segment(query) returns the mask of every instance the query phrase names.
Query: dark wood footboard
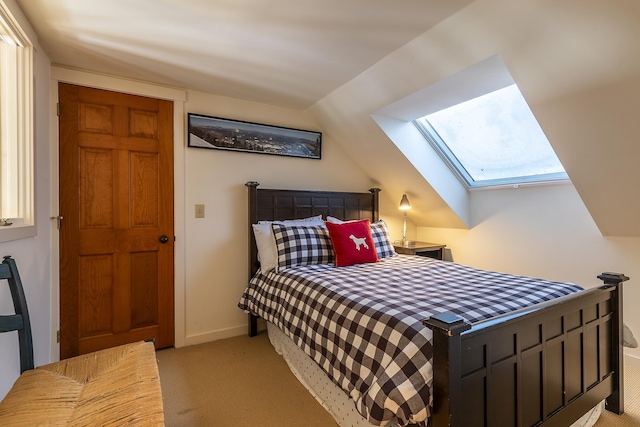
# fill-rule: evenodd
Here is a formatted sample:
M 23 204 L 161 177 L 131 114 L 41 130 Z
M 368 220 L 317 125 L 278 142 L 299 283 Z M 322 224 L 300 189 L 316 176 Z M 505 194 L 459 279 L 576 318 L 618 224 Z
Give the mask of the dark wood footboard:
M 622 283 L 629 279 L 621 274 L 605 273 L 597 277 L 604 281 L 604 285 L 474 324 L 468 324 L 460 317 L 449 314 L 434 316 L 423 323 L 433 330 L 434 359 L 434 374 L 432 427 L 553 426 L 568 426 L 605 398 L 607 410 L 620 414 L 624 411 L 623 400 L 622 301 Z

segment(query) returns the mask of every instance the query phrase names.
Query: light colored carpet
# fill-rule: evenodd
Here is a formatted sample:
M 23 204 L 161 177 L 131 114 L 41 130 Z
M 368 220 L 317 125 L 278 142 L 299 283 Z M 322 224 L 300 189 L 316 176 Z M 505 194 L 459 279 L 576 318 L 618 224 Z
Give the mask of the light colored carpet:
M 265 330 L 256 337 L 241 336 L 209 343 L 177 349 L 158 350 L 157 355 L 163 396 L 166 425 L 170 427 L 242 427 L 246 426 L 267 427 L 337 427 L 335 421 L 295 378 L 284 361 L 271 346 Z M 623 427 L 640 426 L 640 369 L 626 366 L 625 381 L 625 414 L 618 416 L 605 410 L 594 427 Z
M 242 336 L 184 348 L 158 350 L 157 357 L 163 396 L 166 426 L 171 427 L 242 427 L 246 426 L 267 427 L 275 426 L 282 427 L 337 427 L 335 421 L 298 381 L 292 374 L 283 358 L 275 352 L 265 331 L 253 338 Z
M 625 413 L 620 416 L 614 414 L 608 411 L 604 410 L 601 416 L 594 426 L 595 427 L 636 427 L 640 426 L 640 369 L 629 366 L 625 366 L 625 392 L 624 397 Z

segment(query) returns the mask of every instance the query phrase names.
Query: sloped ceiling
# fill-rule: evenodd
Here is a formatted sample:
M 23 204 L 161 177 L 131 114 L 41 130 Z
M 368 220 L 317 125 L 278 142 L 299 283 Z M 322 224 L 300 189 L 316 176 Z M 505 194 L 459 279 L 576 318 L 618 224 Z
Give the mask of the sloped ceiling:
M 448 200 L 436 191 L 430 180 L 409 161 L 371 117 L 379 110 L 494 55 L 500 55 L 524 95 L 603 235 L 640 236 L 640 201 L 636 188 L 640 182 L 640 169 L 635 164 L 640 155 L 640 121 L 634 116 L 640 109 L 640 2 L 633 0 L 546 0 L 526 1 L 500 0 L 403 0 L 399 3 L 380 0 L 321 1 L 255 0 L 16 0 L 36 30 L 40 43 L 54 64 L 309 111 L 327 137 L 334 139 L 376 181 L 384 183 L 385 193 L 398 198 L 406 191 L 412 202 L 411 220 L 418 225 L 441 227 L 472 227 L 450 207 L 452 202 L 464 207 L 468 200 Z M 437 171 L 440 165 L 428 163 L 426 167 Z M 456 199 L 468 197 L 458 191 Z
M 403 0 L 399 3 L 384 0 L 129 0 L 16 0 L 40 37 L 40 41 L 53 63 L 72 67 L 237 98 L 293 108 L 305 109 L 395 50 L 468 4 L 472 0 Z

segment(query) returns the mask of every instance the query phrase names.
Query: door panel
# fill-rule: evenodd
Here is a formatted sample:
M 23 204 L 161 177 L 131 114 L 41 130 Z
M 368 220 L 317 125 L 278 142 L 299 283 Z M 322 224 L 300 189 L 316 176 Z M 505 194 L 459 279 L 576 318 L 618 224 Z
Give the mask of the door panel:
M 61 357 L 65 358 L 133 341 L 154 338 L 157 349 L 173 345 L 174 335 L 173 290 L 173 115 L 171 102 L 60 83 L 60 213 L 63 217 L 60 239 Z M 159 241 L 160 235 L 170 236 L 166 244 Z
M 158 256 L 157 252 L 142 252 L 138 253 L 133 253 L 131 257 L 131 271 L 132 281 L 141 285 L 133 288 L 131 294 L 133 311 L 131 317 L 132 327 L 142 327 L 156 324 L 158 321 L 158 289 L 152 284 L 157 281 L 158 263 Z M 155 277 L 147 277 L 148 274 L 153 274 Z
M 79 288 L 81 304 L 79 308 L 80 317 L 79 328 L 81 337 L 88 337 L 97 336 L 111 332 L 112 317 L 113 275 L 113 257 L 110 255 L 101 255 L 99 256 L 85 256 L 80 258 L 79 270 L 80 274 L 80 283 L 84 284 Z
M 80 158 L 79 171 L 80 177 L 79 194 L 81 230 L 87 230 L 96 228 L 113 229 L 113 175 L 114 163 L 112 150 L 80 149 Z

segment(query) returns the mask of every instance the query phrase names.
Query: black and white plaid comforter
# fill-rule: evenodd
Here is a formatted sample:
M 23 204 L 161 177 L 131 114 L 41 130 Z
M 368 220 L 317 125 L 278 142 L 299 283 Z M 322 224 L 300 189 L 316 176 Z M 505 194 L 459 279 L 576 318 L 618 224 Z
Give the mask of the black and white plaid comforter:
M 432 366 L 430 360 L 432 356 L 431 330 L 423 326 L 421 321 L 437 313 L 454 312 L 471 323 L 575 292 L 583 288 L 573 285 L 479 270 L 457 264 L 416 256 L 399 255 L 376 262 L 339 268 L 326 264 L 292 268 L 279 273 L 257 274 L 250 282 L 238 305 L 242 309 L 253 313 L 278 326 L 320 366 L 336 384 L 346 391 L 355 402 L 358 411 L 372 424 L 383 425 L 392 420 L 401 425 L 416 423 L 425 425 L 430 414 Z

